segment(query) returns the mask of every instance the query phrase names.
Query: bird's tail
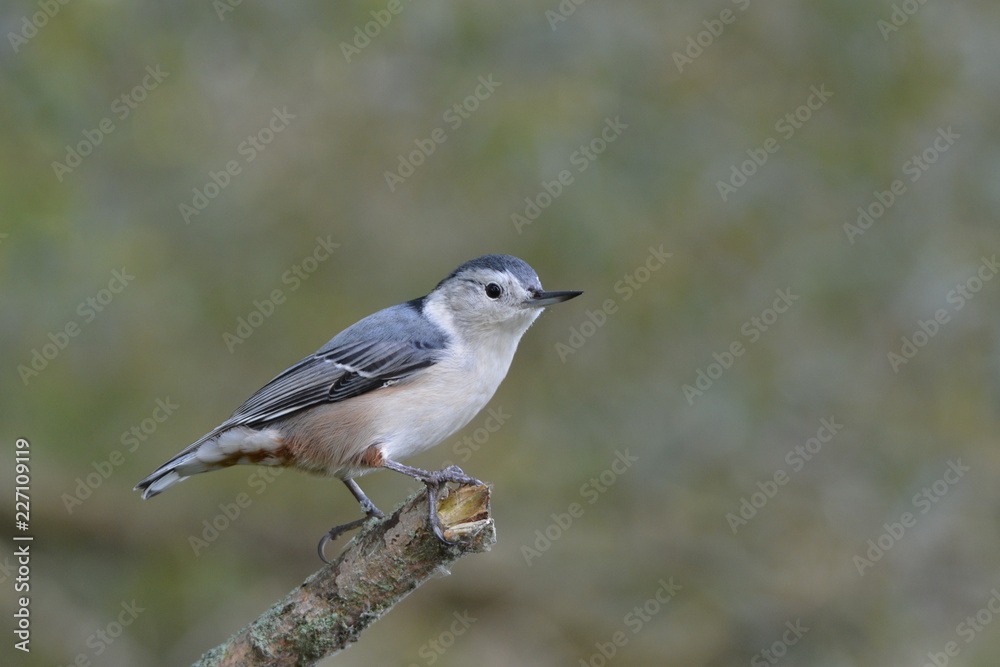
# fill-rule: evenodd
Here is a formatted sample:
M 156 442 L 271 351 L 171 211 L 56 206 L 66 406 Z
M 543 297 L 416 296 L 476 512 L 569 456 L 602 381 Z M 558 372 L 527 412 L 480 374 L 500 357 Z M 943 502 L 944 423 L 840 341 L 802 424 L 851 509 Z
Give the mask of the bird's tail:
M 135 486 L 134 490 L 141 491 L 143 500 L 150 498 L 195 474 L 223 468 L 242 463 L 254 463 L 268 465 L 281 464 L 279 449 L 283 443 L 277 430 L 269 428 L 259 431 L 245 427 L 223 425 L 201 438 L 154 471 Z
M 141 491 L 143 499 L 148 499 L 187 478 L 187 476 L 181 476 L 175 469 L 168 467 L 162 467 L 137 484 L 134 490 Z
M 204 465 L 198 466 L 192 466 L 192 462 L 197 460 L 197 451 L 190 451 L 177 457 L 159 467 L 135 486 L 134 490 L 141 491 L 141 497 L 145 500 L 156 495 L 195 474 L 213 469 Z

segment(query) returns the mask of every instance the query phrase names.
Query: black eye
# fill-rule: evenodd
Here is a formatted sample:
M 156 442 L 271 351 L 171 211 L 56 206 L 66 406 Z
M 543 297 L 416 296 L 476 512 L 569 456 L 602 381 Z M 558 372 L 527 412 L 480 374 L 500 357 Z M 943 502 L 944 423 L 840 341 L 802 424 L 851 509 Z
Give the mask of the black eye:
M 494 283 L 488 283 L 485 288 L 485 293 L 489 299 L 495 299 L 499 297 L 502 293 L 502 288 L 498 284 Z

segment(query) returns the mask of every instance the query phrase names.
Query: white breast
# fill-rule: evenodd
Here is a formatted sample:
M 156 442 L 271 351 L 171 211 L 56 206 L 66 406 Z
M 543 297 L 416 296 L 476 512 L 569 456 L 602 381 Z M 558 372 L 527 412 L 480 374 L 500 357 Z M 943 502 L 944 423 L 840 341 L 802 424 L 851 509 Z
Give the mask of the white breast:
M 395 460 L 400 460 L 433 447 L 469 423 L 490 400 L 507 373 L 520 338 L 526 326 L 519 326 L 513 330 L 496 330 L 470 339 L 467 333 L 465 344 L 461 343 L 448 316 L 444 313 L 434 313 L 436 321 L 443 325 L 451 336 L 451 343 L 445 357 L 391 395 L 380 412 L 376 427 L 386 457 Z

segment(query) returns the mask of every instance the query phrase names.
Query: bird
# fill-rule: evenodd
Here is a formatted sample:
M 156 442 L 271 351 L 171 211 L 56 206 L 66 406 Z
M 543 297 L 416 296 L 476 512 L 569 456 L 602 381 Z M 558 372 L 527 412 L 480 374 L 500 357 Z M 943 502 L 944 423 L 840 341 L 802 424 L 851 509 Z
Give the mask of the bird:
M 427 295 L 380 310 L 341 331 L 318 350 L 282 372 L 246 400 L 229 418 L 171 458 L 134 487 L 147 500 L 193 475 L 243 464 L 289 467 L 343 481 L 366 516 L 331 529 L 321 538 L 317 550 L 325 563 L 324 547 L 344 532 L 385 516 L 360 488 L 355 478 L 385 468 L 418 479 L 428 487 L 430 526 L 437 538 L 447 543 L 435 506 L 440 489 L 449 483 L 481 484 L 454 465 L 435 472 L 411 467 L 400 462 L 438 444 L 469 423 L 489 401 L 508 372 L 519 341 L 544 308 L 580 296 L 581 291 L 544 291 L 536 273 L 527 262 L 511 255 L 491 254 L 466 261 L 444 278 Z

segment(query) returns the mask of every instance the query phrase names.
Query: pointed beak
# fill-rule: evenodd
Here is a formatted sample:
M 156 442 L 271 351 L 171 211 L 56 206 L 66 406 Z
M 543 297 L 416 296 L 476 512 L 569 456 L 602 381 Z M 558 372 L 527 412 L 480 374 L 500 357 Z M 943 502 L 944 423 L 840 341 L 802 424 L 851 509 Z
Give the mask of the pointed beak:
M 568 300 L 576 297 L 583 293 L 582 291 L 541 291 L 534 294 L 532 298 L 526 300 L 524 306 L 530 308 L 541 308 Z

